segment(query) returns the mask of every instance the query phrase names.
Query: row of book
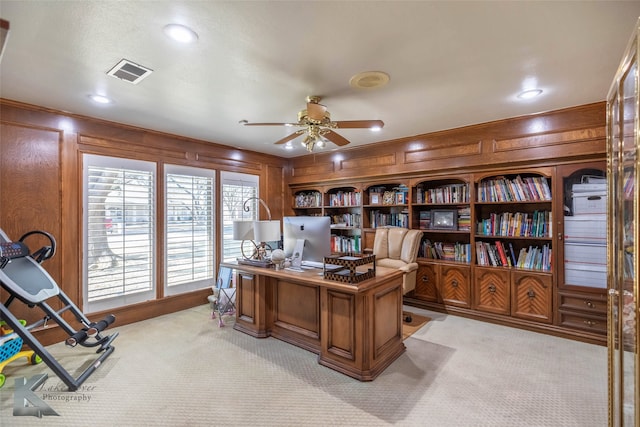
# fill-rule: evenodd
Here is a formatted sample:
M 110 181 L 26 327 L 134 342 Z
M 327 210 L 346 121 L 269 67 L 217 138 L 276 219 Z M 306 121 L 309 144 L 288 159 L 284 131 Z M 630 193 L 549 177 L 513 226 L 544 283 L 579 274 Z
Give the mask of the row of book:
M 308 192 L 300 193 L 296 194 L 295 199 L 295 207 L 322 207 L 322 197 L 320 192 L 314 191 L 312 192 Z
M 517 257 L 512 243 L 508 243 L 508 248 L 498 240 L 493 244 L 488 242 L 476 241 L 476 256 L 478 265 L 487 266 L 506 266 L 518 268 L 539 270 L 544 271 L 551 271 L 552 261 L 551 248 L 547 243 L 541 247 L 535 246 L 524 247 L 519 250 Z
M 551 211 L 534 211 L 533 214 L 517 212 L 491 213 L 487 219 L 482 219 L 477 225 L 477 234 L 490 236 L 521 237 L 552 237 L 552 226 L 553 220 Z
M 469 263 L 471 262 L 471 248 L 470 244 L 462 243 L 458 242 L 454 243 L 444 242 L 432 242 L 426 239 L 421 242 L 417 256 L 430 259 L 440 259 L 442 260 Z
M 529 177 L 522 178 L 519 174 L 513 179 L 509 179 L 505 177 L 500 177 L 484 180 L 478 185 L 477 194 L 479 202 L 504 202 L 527 201 L 546 201 L 552 199 L 549 184 L 547 178 L 539 176 Z
M 361 227 L 361 214 L 343 213 L 345 214 L 341 214 L 331 215 L 331 223 L 332 227 Z
M 350 206 L 360 206 L 362 203 L 361 192 L 349 192 L 337 191 L 339 192 L 329 194 L 329 206 L 333 207 Z
M 359 253 L 361 250 L 361 239 L 359 235 L 349 236 L 331 235 L 331 253 Z
M 423 185 L 418 185 L 416 189 L 416 203 L 423 203 L 444 204 L 449 203 L 469 203 L 469 186 L 466 184 L 451 184 L 435 188 L 423 189 Z
M 376 210 L 371 212 L 371 227 L 375 228 L 383 226 L 394 226 L 408 228 L 409 224 L 409 216 L 408 212 L 390 213 L 384 213 L 378 210 Z

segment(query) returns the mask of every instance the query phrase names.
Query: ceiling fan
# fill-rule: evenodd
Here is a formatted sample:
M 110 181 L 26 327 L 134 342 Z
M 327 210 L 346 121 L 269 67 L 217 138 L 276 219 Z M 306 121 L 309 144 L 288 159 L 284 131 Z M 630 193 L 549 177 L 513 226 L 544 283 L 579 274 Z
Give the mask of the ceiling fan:
M 319 103 L 322 98 L 319 96 L 307 96 L 307 108 L 298 113 L 298 123 L 252 123 L 244 122 L 244 126 L 289 126 L 302 128 L 293 133 L 275 142 L 275 144 L 283 144 L 305 134 L 302 144 L 307 150 L 311 152 L 316 144 L 321 148 L 324 144 L 324 139 L 328 140 L 339 146 L 344 146 L 351 142 L 332 130 L 335 129 L 364 128 L 377 129 L 381 129 L 384 125 L 383 121 L 379 120 L 332 121 L 327 107 Z

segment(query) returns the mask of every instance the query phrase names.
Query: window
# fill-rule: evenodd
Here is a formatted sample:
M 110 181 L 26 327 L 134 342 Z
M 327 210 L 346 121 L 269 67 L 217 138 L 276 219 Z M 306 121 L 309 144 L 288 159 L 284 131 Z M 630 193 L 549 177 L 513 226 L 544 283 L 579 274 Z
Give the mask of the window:
M 232 226 L 233 220 L 240 219 L 250 220 L 257 219 L 257 215 L 256 202 L 250 203 L 250 212 L 243 211 L 243 205 L 244 201 L 251 197 L 258 197 L 258 176 L 253 175 L 229 172 L 221 172 L 222 213 L 223 227 L 223 261 L 232 261 L 242 256 L 240 245 L 240 241 L 233 240 Z
M 166 231 L 165 260 L 165 294 L 169 295 L 210 286 L 215 282 L 215 215 L 214 203 L 215 197 L 215 171 L 211 170 L 171 165 L 167 165 L 165 171 Z
M 91 155 L 84 155 L 83 204 L 84 241 L 83 280 L 84 312 L 93 312 L 155 298 L 154 256 L 155 240 L 155 204 L 154 191 L 156 163 Z

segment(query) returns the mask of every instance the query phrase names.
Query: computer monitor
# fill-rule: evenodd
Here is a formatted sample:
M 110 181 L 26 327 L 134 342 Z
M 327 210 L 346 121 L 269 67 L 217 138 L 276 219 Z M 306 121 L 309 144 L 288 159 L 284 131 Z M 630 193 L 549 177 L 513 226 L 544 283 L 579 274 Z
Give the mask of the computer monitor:
M 325 256 L 331 255 L 331 240 L 330 217 L 326 216 L 289 216 L 283 218 L 283 244 L 285 256 L 289 257 L 293 257 L 296 246 L 298 240 L 303 240 L 304 244 L 302 252 L 302 261 L 323 262 Z

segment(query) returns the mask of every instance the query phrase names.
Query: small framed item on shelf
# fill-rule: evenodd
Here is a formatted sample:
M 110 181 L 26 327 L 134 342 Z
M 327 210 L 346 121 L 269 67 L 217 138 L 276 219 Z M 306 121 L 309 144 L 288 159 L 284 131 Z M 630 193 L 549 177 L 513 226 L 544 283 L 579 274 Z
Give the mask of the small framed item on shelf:
M 380 194 L 378 193 L 371 193 L 370 196 L 370 204 L 380 204 Z
M 391 191 L 385 191 L 383 194 L 383 204 L 386 205 L 392 205 L 396 204 L 395 192 Z
M 457 224 L 458 214 L 457 210 L 432 210 L 431 213 L 430 229 L 457 230 Z

